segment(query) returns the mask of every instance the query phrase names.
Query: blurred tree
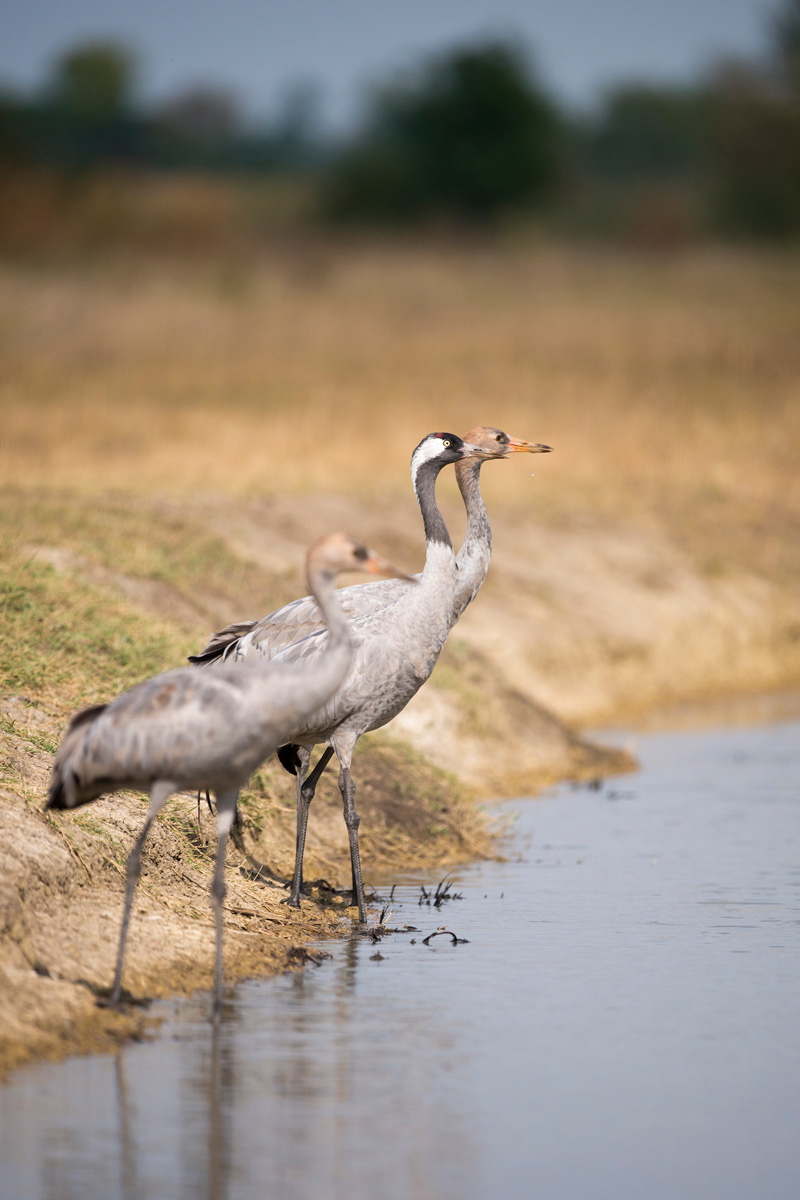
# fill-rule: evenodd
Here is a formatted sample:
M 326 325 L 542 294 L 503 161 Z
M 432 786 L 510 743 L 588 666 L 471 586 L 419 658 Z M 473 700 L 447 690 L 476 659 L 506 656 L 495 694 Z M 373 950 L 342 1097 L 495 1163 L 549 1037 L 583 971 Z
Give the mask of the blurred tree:
M 274 121 L 259 127 L 246 128 L 236 98 L 228 91 L 207 85 L 199 85 L 176 97 L 163 106 L 156 116 L 153 135 L 148 144 L 148 154 L 161 167 L 184 167 L 208 170 L 272 171 L 280 168 L 303 169 L 316 164 L 319 156 L 316 89 L 300 83 L 288 91 Z
M 38 158 L 42 163 L 82 174 L 103 162 L 137 162 L 147 155 L 148 123 L 134 111 L 135 59 L 128 49 L 115 43 L 89 42 L 72 48 L 57 57 L 40 101 L 30 107 Z
M 559 168 L 559 125 L 553 105 L 533 79 L 526 60 L 517 48 L 500 42 L 458 49 L 428 61 L 416 74 L 374 95 L 366 131 L 349 147 L 334 166 L 327 195 L 327 211 L 336 218 L 408 222 L 435 215 L 475 222 L 488 222 L 510 209 L 540 205 L 552 190 Z
M 778 75 L 785 88 L 800 101 L 800 0 L 786 0 L 783 7 L 774 17 L 772 33 L 773 51 Z
M 107 124 L 127 114 L 131 108 L 135 67 L 133 57 L 126 48 L 112 43 L 97 42 L 78 46 L 66 52 L 56 60 L 49 89 L 51 103 L 75 120 L 95 124 Z
M 702 155 L 708 104 L 705 92 L 699 88 L 630 84 L 610 90 L 597 116 L 584 124 L 578 135 L 580 156 L 591 173 L 610 179 L 626 179 L 685 178 L 695 172 Z
M 285 93 L 276 118 L 270 128 L 277 160 L 289 166 L 300 167 L 311 165 L 318 161 L 321 155 L 320 115 L 320 90 L 317 84 L 309 81 L 301 81 L 290 87 Z
M 18 166 L 35 159 L 35 149 L 31 142 L 30 117 L 28 107 L 11 94 L 0 92 L 0 166 Z
M 777 81 L 757 72 L 747 64 L 729 64 L 718 72 L 712 89 L 713 107 L 711 174 L 716 222 L 723 231 L 767 237 L 785 237 L 800 233 L 800 97 L 776 87 Z
M 182 93 L 163 105 L 158 115 L 159 122 L 172 134 L 200 142 L 218 142 L 234 136 L 241 127 L 241 119 L 239 109 L 235 99 L 229 91 L 206 85 L 198 85 Z

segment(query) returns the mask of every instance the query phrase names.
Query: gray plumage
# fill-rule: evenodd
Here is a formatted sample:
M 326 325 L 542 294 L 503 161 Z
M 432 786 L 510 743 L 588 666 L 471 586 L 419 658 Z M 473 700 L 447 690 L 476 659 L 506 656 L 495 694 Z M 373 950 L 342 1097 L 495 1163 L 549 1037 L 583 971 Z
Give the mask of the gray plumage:
M 461 459 L 455 466 L 458 485 L 465 505 L 467 524 L 464 541 L 456 557 L 457 574 L 450 620 L 451 629 L 476 596 L 486 577 L 491 558 L 492 536 L 488 515 L 480 489 L 480 473 L 483 463 L 491 459 L 501 460 L 516 452 L 540 453 L 550 451 L 550 447 L 517 439 L 494 427 L 477 427 L 465 435 L 464 441 L 483 448 L 486 457 Z M 324 628 L 324 621 L 313 596 L 304 596 L 259 619 L 234 623 L 213 634 L 200 654 L 190 657 L 190 662 L 202 665 L 218 661 L 245 661 L 256 654 L 272 659 L 287 647 Z M 412 585 L 404 580 L 386 579 L 352 586 L 338 590 L 337 598 L 348 621 L 358 621 L 394 603 Z
M 346 570 L 398 572 L 389 564 L 342 534 L 322 539 L 308 552 L 308 583 L 329 626 L 323 653 L 314 656 L 313 669 L 303 660 L 271 662 L 258 658 L 247 664 L 220 663 L 201 673 L 190 667 L 180 668 L 142 682 L 109 704 L 89 708 L 73 718 L 55 757 L 47 808 L 72 808 L 91 801 L 107 792 L 131 788 L 151 791 L 151 803 L 147 820 L 128 861 L 126 901 L 111 1002 L 119 1002 L 125 943 L 132 899 L 140 869 L 140 854 L 152 821 L 170 794 L 180 789 L 213 789 L 217 798 L 218 849 L 212 894 L 217 912 L 216 1014 L 221 1002 L 221 904 L 225 894 L 224 851 L 240 788 L 254 771 L 311 712 L 326 702 L 345 677 L 354 651 L 344 616 L 334 599 L 333 584 L 336 573 Z
M 356 647 L 353 665 L 340 690 L 304 725 L 299 725 L 291 740 L 296 752 L 280 760 L 297 774 L 298 826 L 296 863 L 289 903 L 299 905 L 306 821 L 316 785 L 334 749 L 341 764 L 340 781 L 353 858 L 353 887 L 361 921 L 365 916 L 360 891 L 357 842 L 358 819 L 352 804 L 352 784 L 349 768 L 356 739 L 361 733 L 381 727 L 401 711 L 430 675 L 448 633 L 481 587 L 491 559 L 491 527 L 479 487 L 482 462 L 517 452 L 547 452 L 549 447 L 516 439 L 493 427 L 476 427 L 464 440 L 481 453 L 460 458 L 456 463 L 457 478 L 467 512 L 467 531 L 459 555 L 454 561 L 451 542 L 435 504 L 432 482 L 418 476 L 425 439 L 413 454 L 412 474 L 426 529 L 427 559 L 423 574 L 415 577 L 423 586 L 408 600 L 409 583 L 392 579 L 340 589 L 337 596 L 351 624 Z M 214 635 L 201 654 L 190 659 L 196 663 L 223 660 L 246 662 L 259 655 L 277 661 L 301 660 L 312 664 L 324 648 L 326 635 L 313 597 L 304 597 L 257 621 L 237 623 Z M 327 741 L 328 748 L 307 780 L 311 745 Z
M 421 442 L 412 455 L 412 481 L 423 517 L 427 548 L 426 564 L 415 589 L 407 586 L 376 594 L 368 589 L 346 589 L 361 595 L 367 590 L 368 602 L 351 610 L 351 631 L 355 647 L 352 665 L 341 687 L 304 722 L 299 722 L 288 741 L 298 748 L 298 831 L 295 869 L 288 903 L 298 907 L 302 878 L 302 863 L 309 805 L 319 776 L 334 750 L 340 762 L 339 782 L 350 844 L 354 897 L 362 923 L 366 918 L 357 834 L 359 821 L 354 804 L 354 786 L 350 769 L 355 742 L 362 733 L 382 727 L 402 710 L 430 675 L 450 629 L 458 574 L 451 540 L 435 501 L 435 481 L 444 465 L 471 457 L 486 459 L 491 453 L 452 434 L 431 434 Z M 274 662 L 303 662 L 313 669 L 326 647 L 328 634 L 314 625 L 304 636 L 314 618 L 303 601 L 282 610 L 287 619 L 281 626 L 267 620 L 238 638 L 226 654 L 231 658 L 269 657 Z M 324 741 L 328 746 L 311 777 L 305 781 L 311 746 Z

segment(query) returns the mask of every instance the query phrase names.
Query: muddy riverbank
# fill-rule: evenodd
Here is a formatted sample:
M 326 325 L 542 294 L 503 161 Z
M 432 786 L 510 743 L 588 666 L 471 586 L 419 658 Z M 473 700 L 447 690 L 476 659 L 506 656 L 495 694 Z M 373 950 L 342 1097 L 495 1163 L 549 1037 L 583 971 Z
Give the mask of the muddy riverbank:
M 318 525 L 318 504 L 279 501 L 110 501 L 101 511 L 77 498 L 5 497 L 3 516 L 16 535 L 4 560 L 6 688 L 0 721 L 0 982 L 4 995 L 0 1067 L 6 1069 L 28 1058 L 104 1048 L 146 1029 L 148 1010 L 135 1007 L 124 1017 L 97 1007 L 95 998 L 112 976 L 126 854 L 143 817 L 144 799 L 110 798 L 74 814 L 44 816 L 41 811 L 53 752 L 69 714 L 183 658 L 215 626 L 262 611 L 298 592 L 296 549 Z M 615 546 L 577 528 L 557 530 L 505 517 L 498 522 L 492 571 L 483 591 L 455 631 L 430 682 L 392 725 L 360 743 L 357 783 L 366 875 L 475 860 L 492 853 L 491 830 L 476 798 L 534 792 L 557 780 L 607 776 L 635 765 L 624 748 L 597 745 L 575 730 L 584 720 L 638 717 L 666 703 L 789 683 L 797 668 L 786 584 L 703 577 L 676 543 L 619 529 Z M 293 860 L 294 779 L 268 763 L 243 798 L 243 844 L 230 852 L 225 976 L 231 981 L 299 967 L 308 941 L 349 934 L 353 911 L 324 886 L 297 914 L 280 903 Z M 193 992 L 210 982 L 213 937 L 207 898 L 214 839 L 209 816 L 189 797 L 176 797 L 156 826 L 138 895 L 126 982 L 134 998 Z M 309 830 L 307 876 L 341 888 L 347 881 L 347 845 L 334 773 L 327 775 L 317 794 Z M 366 515 L 355 500 L 329 497 L 328 521 L 346 528 L 365 524 L 368 539 L 412 568 L 419 538 L 415 514 L 376 504 Z
M 392 892 L 391 926 L 403 932 L 315 947 L 330 958 L 293 978 L 249 982 L 229 991 L 222 1028 L 211 1031 L 208 994 L 155 1006 L 167 1022 L 148 1045 L 18 1071 L 0 1092 L 0 1193 L 33 1200 L 69 1193 L 96 1200 L 211 1194 L 245 1200 L 264 1196 L 264 1179 L 285 1200 L 376 1194 L 390 1200 L 457 1195 L 476 1200 L 492 1195 L 527 1200 L 533 1189 L 557 1197 L 592 1194 L 626 1200 L 700 1195 L 787 1200 L 797 1194 L 800 1042 L 797 1027 L 798 956 L 797 773 L 800 766 L 800 725 L 786 722 L 779 724 L 635 736 L 641 772 L 591 787 L 563 786 L 501 806 L 509 820 L 504 859 L 468 863 L 453 870 L 450 897 L 437 908 L 424 902 L 441 875 L 393 869 L 380 884 Z M 461 938 L 424 939 L 444 924 Z
M 421 568 L 424 541 L 407 471 L 412 448 L 432 428 L 464 431 L 483 422 L 556 448 L 547 458 L 486 464 L 481 481 L 494 532 L 494 557 L 486 584 L 455 630 L 430 681 L 395 723 L 359 744 L 356 777 L 366 874 L 476 860 L 492 852 L 490 832 L 475 799 L 534 793 L 554 780 L 595 778 L 632 765 L 630 755 L 592 745 L 582 731 L 609 722 L 639 720 L 654 709 L 800 685 L 800 493 L 798 489 L 798 259 L 790 255 L 700 248 L 665 257 L 513 244 L 455 248 L 334 245 L 238 260 L 168 261 L 145 255 L 0 265 L 0 963 L 2 1061 L 104 1045 L 135 1030 L 147 1013 L 120 1020 L 95 1007 L 93 992 L 111 977 L 126 852 L 142 819 L 143 801 L 125 797 L 49 820 L 41 812 L 52 754 L 71 713 L 178 663 L 227 622 L 258 616 L 303 593 L 302 549 L 323 532 L 343 527 L 412 571 Z M 252 877 L 259 864 L 285 880 L 293 860 L 293 780 L 267 764 L 243 799 L 245 852 L 230 851 L 227 972 L 230 979 L 293 967 L 307 940 L 349 928 L 333 892 L 291 915 L 278 888 Z M 211 828 L 190 797 L 178 797 L 157 824 L 135 915 L 128 986 L 139 997 L 202 987 L 208 983 L 212 940 L 207 900 Z M 335 778 L 320 787 L 309 827 L 308 876 L 345 884 L 348 857 Z M 465 515 L 450 471 L 436 491 L 455 543 L 460 545 Z

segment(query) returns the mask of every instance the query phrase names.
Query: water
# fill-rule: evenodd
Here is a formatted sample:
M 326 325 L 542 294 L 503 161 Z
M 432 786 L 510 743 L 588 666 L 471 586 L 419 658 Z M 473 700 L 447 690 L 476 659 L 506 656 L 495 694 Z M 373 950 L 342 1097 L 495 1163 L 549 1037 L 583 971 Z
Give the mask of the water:
M 544 799 L 520 802 L 508 862 L 475 864 L 456 873 L 462 896 L 439 911 L 417 905 L 421 876 L 405 876 L 396 890 L 392 922 L 417 924 L 423 932 L 331 945 L 332 960 L 295 976 L 241 986 L 232 993 L 223 1029 L 215 1036 L 207 1022 L 208 996 L 166 1006 L 168 1020 L 158 1040 L 120 1053 L 21 1070 L 0 1093 L 0 1195 L 6 1200 L 308 1199 L 567 1200 L 794 1200 L 800 1193 L 800 871 L 799 838 L 800 723 L 767 728 L 648 736 L 637 745 L 644 770 L 594 790 L 563 787 Z M 468 943 L 421 938 L 444 923 Z

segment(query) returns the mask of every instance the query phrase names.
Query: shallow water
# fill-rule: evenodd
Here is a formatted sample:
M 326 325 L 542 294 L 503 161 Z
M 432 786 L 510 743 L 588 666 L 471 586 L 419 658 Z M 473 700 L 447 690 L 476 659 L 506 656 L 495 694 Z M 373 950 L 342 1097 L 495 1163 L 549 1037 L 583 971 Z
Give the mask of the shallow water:
M 437 910 L 416 904 L 426 876 L 405 876 L 396 888 L 391 923 L 418 925 L 422 932 L 325 946 L 332 959 L 299 975 L 240 986 L 231 995 L 223 1028 L 214 1036 L 207 1021 L 208 997 L 166 1006 L 169 1018 L 157 1040 L 118 1054 L 22 1069 L 0 1093 L 0 1195 L 6 1200 L 169 1200 L 173 1197 L 415 1200 L 419 1198 L 584 1200 L 794 1200 L 800 1193 L 800 723 L 753 729 L 643 736 L 636 745 L 644 770 L 592 790 L 563 787 L 544 799 L 519 801 L 508 862 L 479 864 L 457 871 L 455 889 L 464 895 Z M 439 937 L 426 948 L 421 938 L 444 923 L 467 943 Z

